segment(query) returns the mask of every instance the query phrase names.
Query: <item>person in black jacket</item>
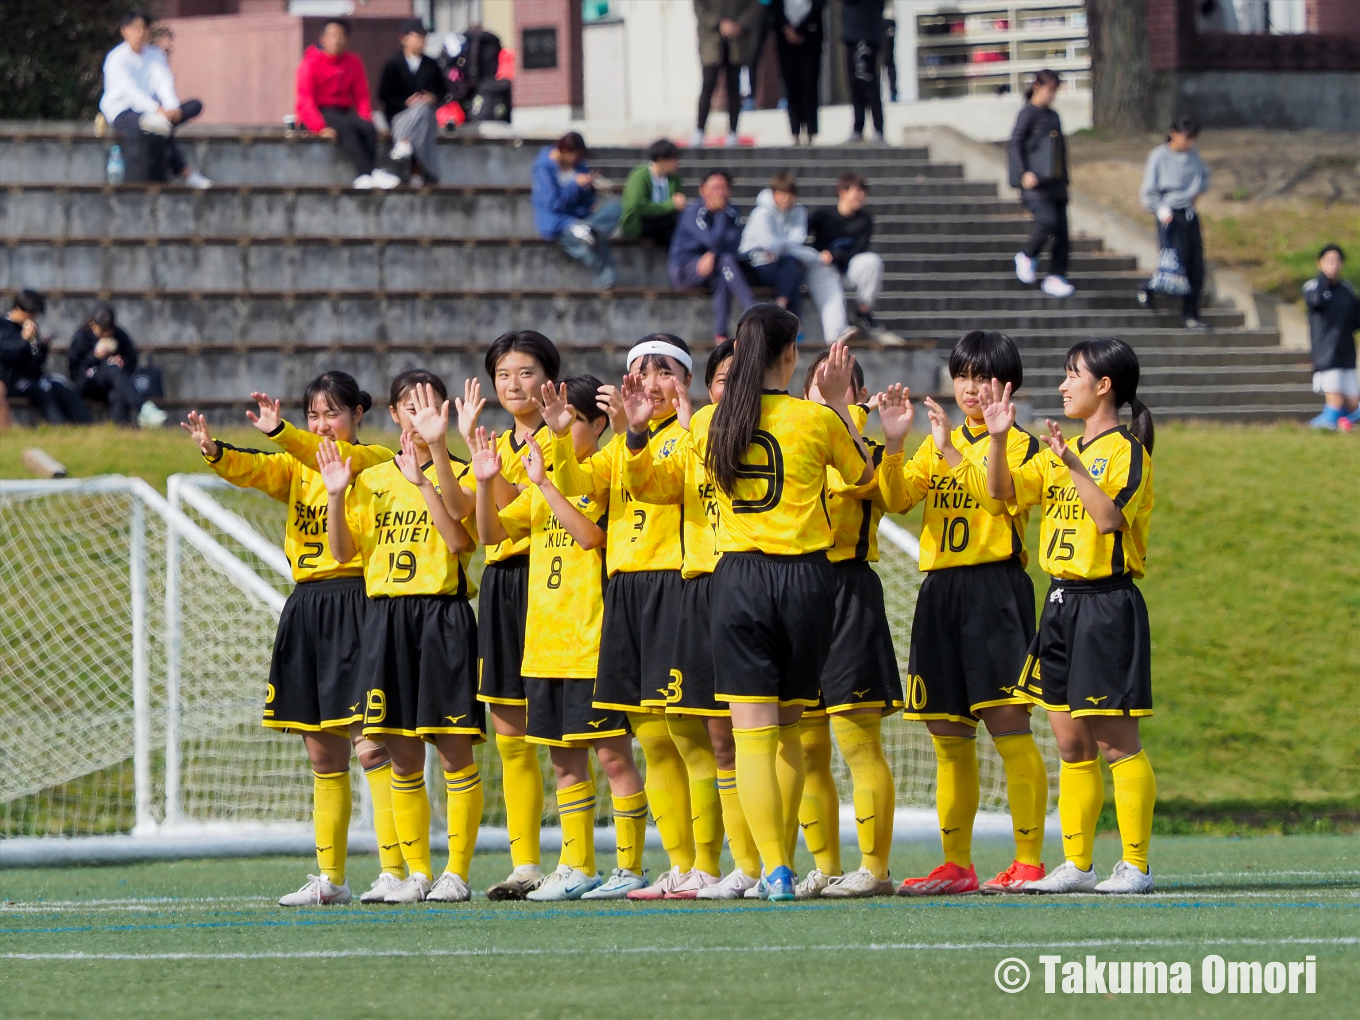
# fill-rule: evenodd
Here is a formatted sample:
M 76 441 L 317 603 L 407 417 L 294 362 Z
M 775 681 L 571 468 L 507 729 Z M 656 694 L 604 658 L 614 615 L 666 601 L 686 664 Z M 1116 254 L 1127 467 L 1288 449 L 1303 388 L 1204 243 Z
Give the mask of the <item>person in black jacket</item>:
M 843 0 L 842 21 L 842 40 L 846 48 L 848 83 L 853 107 L 854 121 L 850 142 L 862 141 L 867 109 L 871 116 L 877 142 L 884 142 L 884 119 L 880 86 L 880 55 L 885 37 L 884 0 Z
M 68 355 L 68 370 L 70 378 L 85 399 L 107 403 L 111 420 L 118 425 L 130 426 L 140 411 L 144 399 L 137 391 L 134 380 L 138 359 L 137 349 L 128 334 L 117 325 L 114 310 L 108 304 L 100 304 L 95 309 L 88 322 L 73 335 Z
M 36 290 L 23 290 L 16 295 L 11 311 L 0 322 L 0 430 L 10 426 L 8 399 L 15 396 L 26 397 L 48 423 L 55 424 L 88 423 L 89 415 L 77 394 L 59 379 L 46 375 L 46 363 L 51 341 L 40 336 L 37 319 L 45 312 L 45 297 Z
M 772 0 L 772 18 L 776 33 L 775 39 L 786 95 L 790 128 L 795 146 L 801 143 L 801 133 L 806 133 L 807 144 L 812 144 L 818 132 L 819 78 L 822 53 L 824 0 Z
M 401 49 L 385 63 L 381 72 L 378 96 L 391 130 L 392 141 L 391 156 L 394 162 L 412 161 L 408 178 L 413 183 L 438 183 L 437 124 L 434 110 L 446 100 L 447 84 L 438 64 L 424 53 L 426 36 L 425 25 L 418 19 L 410 19 L 402 26 Z
M 1027 104 L 1019 114 L 1009 141 L 1008 157 L 1011 186 L 1021 188 L 1021 201 L 1034 217 L 1034 227 L 1025 248 L 1015 256 L 1016 276 L 1024 284 L 1034 284 L 1036 277 L 1036 262 L 1048 239 L 1052 238 L 1049 272 L 1040 289 L 1049 296 L 1069 297 L 1075 289 L 1066 278 L 1070 245 L 1067 216 L 1068 190 L 1068 171 L 1065 141 L 1059 116 L 1051 107 L 1060 85 L 1060 77 L 1050 69 L 1038 71 L 1026 92 Z
M 1308 313 L 1314 392 L 1322 394 L 1325 402 L 1324 410 L 1309 423 L 1316 428 L 1350 430 L 1351 425 L 1360 424 L 1360 381 L 1357 377 L 1357 355 L 1354 334 L 1360 327 L 1360 302 L 1350 284 L 1341 277 L 1345 254 L 1337 244 L 1328 244 L 1321 249 L 1318 260 L 1319 274 L 1304 284 L 1303 294 Z

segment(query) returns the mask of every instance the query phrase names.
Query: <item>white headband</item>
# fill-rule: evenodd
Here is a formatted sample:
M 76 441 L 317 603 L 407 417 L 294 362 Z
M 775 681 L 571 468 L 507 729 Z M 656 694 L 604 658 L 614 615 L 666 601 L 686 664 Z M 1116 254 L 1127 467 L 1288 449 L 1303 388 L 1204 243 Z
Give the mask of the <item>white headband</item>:
M 649 340 L 638 343 L 628 353 L 624 368 L 629 368 L 637 358 L 649 354 L 659 354 L 673 358 L 684 366 L 686 370 L 692 374 L 693 364 L 691 356 L 680 348 L 668 342 L 656 340 Z

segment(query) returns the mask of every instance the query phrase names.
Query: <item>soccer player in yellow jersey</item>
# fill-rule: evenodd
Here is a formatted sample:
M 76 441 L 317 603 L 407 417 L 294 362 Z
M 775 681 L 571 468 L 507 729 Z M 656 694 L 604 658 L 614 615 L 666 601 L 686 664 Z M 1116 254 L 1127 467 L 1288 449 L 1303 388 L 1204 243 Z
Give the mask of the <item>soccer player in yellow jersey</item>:
M 875 477 L 868 451 L 842 400 L 851 383 L 853 361 L 843 344 L 834 344 L 816 380 L 830 407 L 788 396 L 786 389 L 797 363 L 798 317 L 773 304 L 757 304 L 742 315 L 722 402 L 698 410 L 691 421 L 690 438 L 716 489 L 719 515 L 717 550 L 722 553 L 713 578 L 712 631 L 716 700 L 730 703 L 736 749 L 736 780 L 742 807 L 763 863 L 762 895 L 774 900 L 793 900 L 795 883 L 785 819 L 796 815 L 803 782 L 803 758 L 796 726 L 804 709 L 817 705 L 822 671 L 829 651 L 835 607 L 834 580 L 826 553 L 834 541 L 822 501 L 828 465 L 857 486 Z M 625 381 L 624 400 L 629 419 L 626 455 L 640 459 L 643 471 L 658 456 L 648 441 L 646 396 L 631 376 Z
M 1068 351 L 1061 388 L 1065 416 L 1084 420 L 1084 437 L 1070 444 L 1055 421 L 1048 421 L 1047 450 L 1015 469 L 1001 456 L 1016 414 L 1009 387 L 994 379 L 983 396 L 983 411 L 991 439 L 985 478 L 986 494 L 1011 508 L 1040 507 L 1040 565 L 1052 579 L 1035 639 L 1015 687 L 1016 692 L 1047 709 L 1061 757 L 1059 812 L 1066 861 L 1050 875 L 1026 886 L 1026 893 L 1095 892 L 1117 894 L 1148 893 L 1154 888 L 1147 857 L 1156 792 L 1155 776 L 1139 738 L 1139 719 L 1152 714 L 1149 625 L 1146 605 L 1133 579 L 1143 576 L 1153 498 L 1152 450 L 1154 435 L 1151 413 L 1138 398 L 1139 362 L 1131 346 L 1116 338 L 1098 338 L 1078 343 Z M 1110 766 L 1123 853 L 1110 878 L 1099 882 L 1092 858 L 1095 829 L 1105 795 L 1097 751 Z M 967 467 L 969 490 L 976 489 L 983 470 L 973 464 Z M 1120 425 L 1118 410 L 1129 404 L 1131 425 Z
M 391 450 L 358 444 L 358 428 L 373 401 L 347 373 L 332 370 L 311 381 L 303 396 L 308 432 L 301 432 L 279 418 L 279 403 L 257 393 L 259 415 L 249 414 L 253 423 L 289 451 L 272 453 L 239 449 L 213 438 L 205 417 L 191 410 L 186 428 L 215 472 L 237 485 L 256 489 L 289 506 L 284 545 L 297 584 L 284 607 L 274 647 L 264 711 L 264 726 L 301 735 L 314 772 L 314 819 L 318 872 L 300 889 L 279 900 L 285 906 L 350 902 L 351 894 L 346 880 L 347 842 L 351 815 L 350 756 L 352 743 L 371 790 L 382 872 L 360 901 L 381 901 L 405 876 L 391 809 L 391 763 L 385 746 L 361 733 L 365 685 L 356 666 L 367 605 L 360 560 L 336 562 L 326 545 L 328 496 L 312 455 L 283 442 L 283 437 L 305 437 L 314 447 L 325 437 L 340 443 L 359 471 L 392 459 Z
M 548 745 L 556 777 L 562 844 L 559 866 L 526 898 L 546 902 L 592 898 L 623 898 L 629 890 L 646 886 L 642 865 L 646 820 L 646 799 L 624 713 L 593 708 L 593 694 L 602 620 L 605 529 L 600 522 L 608 507 L 587 495 L 568 500 L 553 484 L 538 443 L 530 436 L 522 456 L 531 487 L 497 514 L 487 487 L 478 484 L 478 523 L 481 540 L 491 543 L 528 533 L 530 540 L 529 604 L 523 669 L 528 700 L 528 741 Z M 592 744 L 611 787 L 619 862 L 606 889 L 596 871 L 594 838 L 595 784 L 588 766 L 588 751 Z M 576 376 L 562 382 L 576 419 L 570 428 L 577 455 L 584 459 L 598 448 L 598 437 L 607 423 L 607 414 L 596 405 L 601 382 L 592 376 Z M 480 484 L 502 469 L 498 453 L 480 429 L 473 465 Z
M 536 748 L 526 743 L 526 694 L 521 672 L 528 600 L 529 543 L 526 535 L 485 547 L 486 566 L 480 581 L 478 639 L 478 698 L 488 705 L 500 759 L 512 866 L 511 875 L 487 889 L 489 900 L 521 899 L 542 880 L 538 835 L 543 811 L 543 782 Z M 527 482 L 521 457 L 527 437 L 536 435 L 541 445 L 549 440 L 535 399 L 544 385 L 558 378 L 561 357 L 554 344 L 540 332 L 525 330 L 504 333 L 490 345 L 484 364 L 501 408 L 514 417 L 514 428 L 499 435 L 496 446 L 505 470 L 496 479 L 498 507 L 508 506 Z M 485 403 L 478 380 L 466 380 L 463 400 L 456 400 L 459 431 L 472 451 L 477 420 Z
M 926 723 L 937 758 L 936 802 L 945 862 L 924 877 L 908 878 L 898 890 L 904 895 L 943 895 L 980 891 L 971 855 L 973 826 L 981 792 L 975 736 L 979 719 L 988 729 L 1003 760 L 1016 849 L 1013 864 L 980 887 L 985 893 L 1018 892 L 1045 874 L 1041 858 L 1047 802 L 1047 774 L 1031 730 L 1028 703 L 1012 690 L 1035 631 L 1033 587 L 1025 568 L 1024 536 L 1029 509 L 1007 510 L 997 501 L 968 494 L 953 472 L 965 459 L 980 467 L 989 448 L 980 392 L 996 377 L 1018 389 L 1023 381 L 1023 364 L 1014 342 L 1002 332 L 972 330 L 957 341 L 948 359 L 955 397 L 965 422 L 953 430 L 942 408 L 927 399 L 932 432 L 908 461 L 902 447 L 913 417 L 908 399 L 894 387 L 880 408 L 888 449 L 879 473 L 890 510 L 898 513 L 923 503 L 920 566 L 926 576 L 916 599 L 904 716 Z M 1037 438 L 1014 426 L 1006 438 L 1006 459 L 1013 469 L 1028 463 L 1042 448 Z
M 671 893 L 718 883 L 720 834 L 716 846 L 695 847 L 689 771 L 666 722 L 665 709 L 670 692 L 673 643 L 679 612 L 683 550 L 683 506 L 652 504 L 636 497 L 623 478 L 624 435 L 616 434 L 603 450 L 578 463 L 570 436 L 570 420 L 559 394 L 543 411 L 554 436 L 550 457 L 555 484 L 568 497 L 608 498 L 607 585 L 594 699 L 596 709 L 625 711 L 645 757 L 648 801 L 671 866 L 653 885 L 628 892 L 629 899 L 660 899 Z M 652 334 L 632 347 L 625 362 L 630 372 L 639 373 L 648 408 L 647 440 L 659 460 L 673 457 L 686 433 L 675 410 L 679 393 L 689 390 L 692 363 L 686 342 L 671 334 Z M 721 823 L 715 818 L 700 827 L 710 834 Z M 718 806 L 716 794 L 706 809 L 716 815 Z
M 888 873 L 895 809 L 895 786 L 881 743 L 881 718 L 902 708 L 903 694 L 880 578 L 870 563 L 878 561 L 878 525 L 885 508 L 876 477 L 866 486 L 850 486 L 834 468 L 827 468 L 827 513 L 833 529 L 833 545 L 828 554 L 835 583 L 835 613 L 831 646 L 821 680 L 821 701 L 803 714 L 799 732 L 807 778 L 796 819 L 785 820 L 795 837 L 799 825 L 817 865 L 796 885 L 796 898 L 858 898 L 892 894 L 894 888 Z M 852 797 L 862 858 L 859 869 L 842 875 L 840 856 L 839 800 L 831 771 L 832 730 L 852 774 Z M 869 414 L 862 370 L 856 363 L 851 386 L 843 398 L 857 427 L 862 430 Z M 805 398 L 826 404 L 815 377 L 829 353 L 823 352 L 808 368 L 804 382 Z M 874 463 L 882 461 L 883 445 L 865 439 Z
M 449 408 L 442 380 L 418 368 L 398 374 L 391 385 L 391 415 L 402 430 L 402 453 L 394 461 L 353 476 L 352 464 L 327 440 L 316 456 L 330 498 L 328 539 L 333 556 L 342 561 L 361 555 L 370 603 L 360 664 L 368 683 L 364 720 L 364 733 L 382 735 L 393 760 L 392 805 L 409 876 L 385 902 L 468 901 L 468 871 L 483 808 L 483 790 L 471 747 L 485 739 L 484 706 L 476 698 L 476 622 L 468 600 L 475 592 L 466 570 L 475 545 L 472 496 L 460 483 L 470 467 L 450 456 L 444 440 Z M 426 741 L 435 744 L 442 762 L 447 794 L 449 857 L 445 872 L 431 884 L 430 805 L 424 782 Z M 451 515 L 447 503 L 466 509 L 461 520 Z

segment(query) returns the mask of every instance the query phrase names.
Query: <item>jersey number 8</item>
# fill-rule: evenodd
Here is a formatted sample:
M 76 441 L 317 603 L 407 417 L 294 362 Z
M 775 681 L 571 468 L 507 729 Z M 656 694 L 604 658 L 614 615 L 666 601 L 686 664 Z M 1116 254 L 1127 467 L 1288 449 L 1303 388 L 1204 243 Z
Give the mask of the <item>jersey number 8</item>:
M 554 556 L 550 565 L 550 570 L 546 582 L 546 587 L 551 590 L 555 590 L 561 587 L 562 577 L 563 560 L 561 556 Z

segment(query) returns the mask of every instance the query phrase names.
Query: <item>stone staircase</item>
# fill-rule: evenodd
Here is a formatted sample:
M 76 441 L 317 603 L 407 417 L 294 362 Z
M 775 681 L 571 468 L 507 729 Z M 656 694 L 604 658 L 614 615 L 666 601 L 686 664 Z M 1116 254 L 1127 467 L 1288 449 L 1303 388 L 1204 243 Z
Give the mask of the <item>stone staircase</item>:
M 197 164 L 220 185 L 207 193 L 152 186 L 107 187 L 101 183 L 108 142 L 72 131 L 0 129 L 0 289 L 34 286 L 51 296 L 44 330 L 62 347 L 96 300 L 112 300 L 128 330 L 165 372 L 172 406 L 237 406 L 256 387 L 296 399 L 311 376 L 328 367 L 344 367 L 376 394 L 400 368 L 423 363 L 455 381 L 479 371 L 484 346 L 506 328 L 540 328 L 564 349 L 565 370 L 616 376 L 626 347 L 647 331 L 666 330 L 692 339 L 701 358 L 711 343 L 707 295 L 668 288 L 664 253 L 645 242 L 615 242 L 620 285 L 606 297 L 592 290 L 586 270 L 534 235 L 528 195 L 529 168 L 540 144 L 450 139 L 439 144 L 444 186 L 358 194 L 344 187 L 347 173 L 328 143 L 276 133 L 198 132 L 183 139 Z M 1026 364 L 1024 396 L 1037 414 L 1056 414 L 1064 351 L 1079 337 L 1121 335 L 1139 350 L 1145 372 L 1140 394 L 1159 416 L 1249 419 L 1297 418 L 1314 410 L 1305 353 L 1281 349 L 1275 332 L 1244 329 L 1242 314 L 1227 308 L 1206 308 L 1211 333 L 1186 333 L 1175 314 L 1143 312 L 1133 297 L 1140 275 L 1133 258 L 1104 250 L 1099 239 L 1076 238 L 1070 274 L 1079 291 L 1058 302 L 1014 280 L 1011 258 L 1028 230 L 1025 216 L 989 183 L 965 180 L 958 165 L 933 163 L 923 148 L 777 148 L 689 151 L 681 167 L 690 194 L 707 166 L 722 166 L 735 177 L 734 200 L 746 210 L 775 169 L 798 173 L 802 198 L 811 205 L 833 202 L 835 176 L 850 166 L 870 179 L 878 249 L 889 273 L 879 316 L 908 346 L 859 350 L 872 387 L 905 380 L 917 394 L 948 388 L 939 368 L 956 337 L 969 328 L 1004 329 L 1022 346 Z M 619 183 L 642 158 L 638 149 L 601 148 L 591 156 L 598 171 Z M 815 314 L 808 314 L 807 343 L 822 341 Z

